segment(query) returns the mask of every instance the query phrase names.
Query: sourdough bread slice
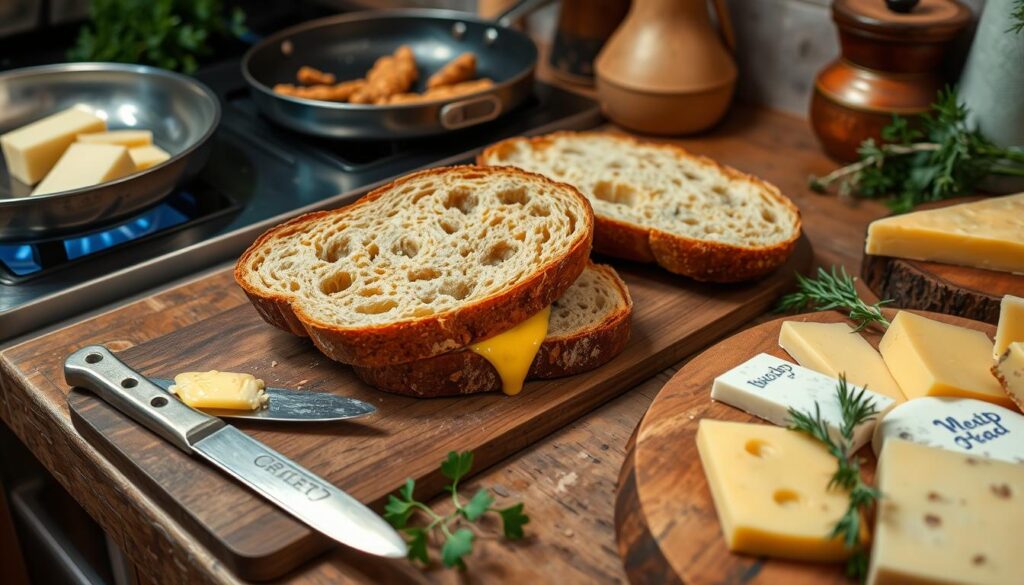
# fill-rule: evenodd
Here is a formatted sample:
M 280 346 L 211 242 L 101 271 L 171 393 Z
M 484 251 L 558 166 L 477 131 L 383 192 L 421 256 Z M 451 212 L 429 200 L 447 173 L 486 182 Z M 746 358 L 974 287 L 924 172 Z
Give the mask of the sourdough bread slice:
M 451 351 L 510 328 L 559 298 L 585 268 L 591 245 L 594 219 L 586 198 L 573 187 L 519 169 L 464 166 L 421 171 L 374 190 L 349 207 L 303 215 L 266 232 L 239 258 L 234 276 L 265 321 L 297 335 L 308 336 L 323 353 L 334 360 L 361 366 L 380 366 L 417 360 Z
M 512 165 L 575 185 L 590 198 L 596 216 L 594 250 L 612 256 L 659 264 L 670 271 L 704 281 L 731 282 L 757 278 L 782 265 L 794 248 L 800 234 L 801 223 L 798 209 L 775 187 L 759 179 L 672 145 L 643 142 L 624 136 L 598 132 L 560 132 L 540 137 L 507 139 L 484 150 L 477 159 L 480 165 Z
M 589 264 L 585 270 L 559 300 L 553 302 L 548 331 L 530 368 L 527 379 L 546 379 L 578 374 L 599 367 L 620 353 L 628 342 L 632 303 L 626 286 L 610 266 Z M 484 358 L 466 348 L 441 355 L 408 363 L 375 368 L 354 368 L 357 375 L 369 384 L 390 392 L 420 397 L 450 396 L 501 390 L 502 384 L 496 369 Z

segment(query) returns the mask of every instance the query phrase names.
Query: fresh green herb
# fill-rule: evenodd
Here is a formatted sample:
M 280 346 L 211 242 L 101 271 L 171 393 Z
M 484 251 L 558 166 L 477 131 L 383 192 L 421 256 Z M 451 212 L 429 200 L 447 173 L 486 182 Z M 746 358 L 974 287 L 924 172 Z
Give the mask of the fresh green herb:
M 847 549 L 857 549 L 847 562 L 847 574 L 860 580 L 865 577 L 867 566 L 867 552 L 858 547 L 861 538 L 863 516 L 879 497 L 879 492 L 873 487 L 865 483 L 861 476 L 860 460 L 853 455 L 851 448 L 854 430 L 857 426 L 877 416 L 877 409 L 872 399 L 866 396 L 864 387 L 858 391 L 850 390 L 845 375 L 841 375 L 836 389 L 842 415 L 839 441 L 830 435 L 826 422 L 821 418 L 820 407 L 816 402 L 814 413 L 802 412 L 790 408 L 788 412 L 791 422 L 790 428 L 808 435 L 822 443 L 838 462 L 837 470 L 829 481 L 828 487 L 843 489 L 849 493 L 850 502 L 847 510 L 833 528 L 829 538 L 841 537 Z
M 859 150 L 860 160 L 822 177 L 810 177 L 810 188 L 823 193 L 835 183 L 841 195 L 854 195 L 865 198 L 884 198 L 895 212 L 907 212 L 918 204 L 971 193 L 984 177 L 991 175 L 1024 176 L 1024 149 L 998 147 L 979 131 L 967 125 L 968 109 L 958 101 L 954 89 L 941 92 L 931 112 L 921 115 L 916 123 L 898 115 L 881 131 L 885 144 L 878 145 L 872 138 L 863 142 Z
M 453 452 L 440 465 L 441 473 L 452 482 L 445 488 L 451 495 L 454 509 L 451 513 L 441 516 L 425 503 L 414 500 L 415 481 L 409 478 L 395 495 L 391 495 L 385 509 L 384 518 L 396 528 L 405 534 L 409 547 L 408 558 L 429 564 L 428 548 L 432 536 L 441 542 L 440 556 L 444 566 L 465 568 L 464 558 L 472 553 L 474 540 L 478 534 L 474 523 L 490 512 L 498 515 L 502 522 L 504 537 L 509 540 L 523 539 L 523 526 L 529 522 L 529 517 L 523 513 L 524 503 L 518 503 L 510 507 L 501 509 L 493 507 L 494 499 L 486 488 L 478 490 L 467 503 L 459 497 L 458 488 L 460 480 L 466 476 L 472 468 L 473 452 Z M 409 522 L 418 511 L 430 521 L 424 526 L 412 526 Z
M 1015 1 L 1011 9 L 1011 19 L 1012 23 L 1010 28 L 1007 32 L 1021 33 L 1024 29 L 1024 0 L 1015 0 Z
M 849 311 L 849 318 L 857 324 L 856 332 L 862 331 L 872 323 L 877 323 L 883 327 L 889 327 L 889 322 L 884 316 L 881 309 L 882 305 L 892 302 L 886 299 L 868 306 L 857 294 L 854 284 L 855 279 L 847 274 L 845 268 L 832 266 L 831 272 L 827 272 L 819 266 L 816 278 L 807 278 L 797 273 L 798 291 L 783 296 L 777 307 L 777 312 L 792 312 L 811 308 L 817 311 L 824 311 L 841 309 Z
M 227 12 L 223 0 L 93 0 L 90 9 L 90 22 L 81 28 L 75 46 L 68 52 L 69 59 L 79 61 L 108 61 L 145 64 L 192 73 L 198 66 L 198 58 L 212 54 L 211 44 L 226 38 L 245 34 L 244 14 L 238 6 Z

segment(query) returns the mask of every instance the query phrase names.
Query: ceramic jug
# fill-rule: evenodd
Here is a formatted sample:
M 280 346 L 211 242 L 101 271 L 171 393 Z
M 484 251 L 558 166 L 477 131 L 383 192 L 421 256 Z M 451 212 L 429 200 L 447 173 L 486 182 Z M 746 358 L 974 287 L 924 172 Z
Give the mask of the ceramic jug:
M 642 132 L 656 134 L 679 134 L 696 132 L 714 125 L 725 114 L 734 91 L 737 69 L 731 54 L 734 47 L 733 31 L 724 0 L 714 0 L 720 31 L 713 27 L 705 0 L 634 0 L 625 20 L 608 41 L 596 60 L 597 92 L 606 115 L 621 126 Z

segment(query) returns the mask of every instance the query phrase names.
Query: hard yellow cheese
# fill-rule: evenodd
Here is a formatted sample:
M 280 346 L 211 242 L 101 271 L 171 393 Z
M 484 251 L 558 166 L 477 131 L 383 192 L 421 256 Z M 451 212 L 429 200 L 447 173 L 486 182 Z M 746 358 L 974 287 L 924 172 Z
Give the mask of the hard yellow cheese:
M 897 314 L 879 344 L 879 350 L 888 368 L 908 400 L 924 396 L 947 396 L 980 399 L 1013 408 L 1013 404 L 1002 390 L 991 372 L 992 343 L 984 333 L 936 321 L 902 310 Z
M 875 527 L 868 579 L 868 585 L 1014 585 L 1024 582 L 1020 564 L 1020 530 L 1024 523 L 1024 466 L 921 445 L 894 438 L 883 447 L 877 470 L 878 486 L 882 494 Z
M 990 198 L 975 202 L 893 216 L 875 221 L 869 226 L 865 252 L 871 254 L 940 262 L 994 270 L 1024 273 L 1024 193 L 1016 195 Z
M 501 379 L 503 392 L 508 395 L 515 395 L 520 392 L 531 365 L 547 332 L 551 307 L 549 306 L 511 329 L 485 340 L 470 345 L 469 349 L 488 360 L 494 367 Z
M 992 367 L 992 372 L 996 377 L 1006 394 L 1020 409 L 1024 410 L 1024 341 L 1011 343 L 996 365 Z
M 170 157 L 169 153 L 154 145 L 135 147 L 129 149 L 129 154 L 138 170 L 144 170 L 168 160 Z
M 998 360 L 1012 342 L 1024 341 L 1024 298 L 1006 294 L 1001 301 L 999 318 L 993 353 L 993 357 Z
M 75 143 L 70 145 L 52 170 L 31 194 L 39 195 L 76 189 L 114 180 L 132 174 L 136 169 L 125 147 L 118 145 Z
M 255 410 L 266 405 L 268 398 L 265 392 L 264 382 L 247 373 L 233 373 L 214 371 L 204 372 L 185 372 L 175 376 L 174 384 L 168 389 L 192 408 L 205 409 Z
M 78 142 L 94 143 L 117 144 L 131 148 L 144 146 L 152 144 L 152 132 L 148 130 L 115 130 L 106 132 L 80 134 L 76 137 Z
M 107 129 L 105 121 L 89 112 L 78 108 L 71 108 L 47 117 L 0 136 L 0 142 L 7 167 L 11 175 L 27 185 L 34 185 L 47 175 L 80 133 L 101 132 Z
M 848 495 L 840 490 L 829 490 L 827 486 L 836 468 L 836 461 L 821 444 L 800 433 L 769 425 L 737 423 L 705 419 L 700 421 L 697 437 L 698 449 L 728 548 L 734 552 L 810 561 L 838 561 L 850 556 L 841 540 L 827 537 L 848 506 Z
M 780 332 L 779 343 L 800 365 L 835 378 L 844 373 L 849 382 L 885 395 L 898 402 L 903 402 L 904 395 L 879 354 L 868 342 L 845 323 L 826 323 L 785 321 Z

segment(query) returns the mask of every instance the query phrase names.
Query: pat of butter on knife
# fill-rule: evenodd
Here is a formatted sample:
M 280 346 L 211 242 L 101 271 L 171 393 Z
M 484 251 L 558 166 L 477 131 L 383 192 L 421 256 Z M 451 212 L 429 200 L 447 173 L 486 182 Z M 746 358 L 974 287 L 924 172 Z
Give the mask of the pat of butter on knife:
M 265 407 L 268 401 L 264 382 L 247 373 L 235 373 L 212 370 L 207 372 L 186 372 L 174 376 L 174 384 L 168 390 L 179 397 L 184 403 L 193 408 L 202 409 L 255 410 Z

